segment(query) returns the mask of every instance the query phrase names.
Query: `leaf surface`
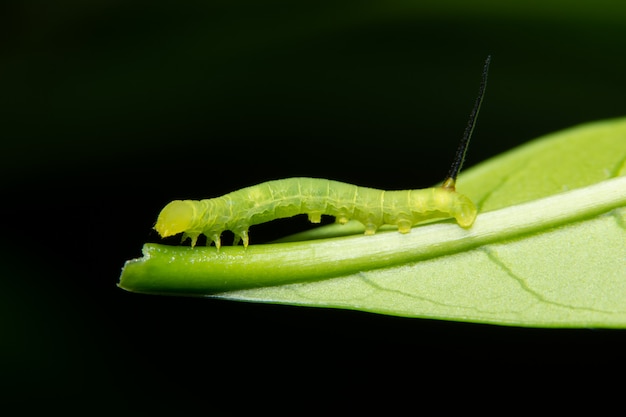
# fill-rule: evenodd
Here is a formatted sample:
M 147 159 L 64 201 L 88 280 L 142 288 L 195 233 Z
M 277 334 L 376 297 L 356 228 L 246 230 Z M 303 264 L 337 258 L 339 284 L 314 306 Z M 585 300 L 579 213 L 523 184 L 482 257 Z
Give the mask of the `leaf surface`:
M 214 248 L 169 247 L 161 245 L 145 245 L 143 258 L 127 262 L 119 286 L 132 291 L 155 293 L 201 295 L 239 300 L 354 309 L 394 315 L 524 326 L 555 327 L 626 327 L 626 118 L 584 125 L 543 137 L 472 168 L 459 177 L 458 190 L 476 202 L 480 213 L 474 226 L 466 231 L 449 221 L 419 226 L 406 235 L 392 231 L 371 236 L 329 237 L 345 233 L 345 229 L 332 225 L 294 236 L 291 240 L 325 238 L 321 240 L 252 246 L 246 251 L 239 247 L 228 247 L 217 253 Z

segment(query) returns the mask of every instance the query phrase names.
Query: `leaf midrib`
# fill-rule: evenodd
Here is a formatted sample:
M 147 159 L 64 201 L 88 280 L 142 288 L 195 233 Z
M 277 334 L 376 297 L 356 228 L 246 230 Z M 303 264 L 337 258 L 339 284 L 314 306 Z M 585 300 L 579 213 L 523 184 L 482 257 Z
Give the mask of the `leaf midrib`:
M 227 287 L 233 289 L 277 285 L 338 277 L 349 273 L 398 265 L 456 253 L 489 244 L 549 230 L 555 227 L 584 220 L 626 205 L 626 175 L 585 187 L 502 209 L 480 214 L 472 227 L 466 230 L 453 223 L 439 223 L 415 228 L 408 235 L 395 232 L 382 233 L 372 236 L 357 236 L 280 244 L 254 245 L 245 250 L 241 247 L 223 247 L 219 253 L 213 247 L 195 248 L 159 245 L 148 245 L 144 246 L 145 261 L 149 263 L 151 256 L 155 259 L 178 259 L 178 262 L 159 263 L 159 273 L 164 276 L 177 273 L 167 268 L 178 268 L 181 262 L 198 266 L 206 264 L 206 271 L 196 284 L 208 292 L 219 292 Z

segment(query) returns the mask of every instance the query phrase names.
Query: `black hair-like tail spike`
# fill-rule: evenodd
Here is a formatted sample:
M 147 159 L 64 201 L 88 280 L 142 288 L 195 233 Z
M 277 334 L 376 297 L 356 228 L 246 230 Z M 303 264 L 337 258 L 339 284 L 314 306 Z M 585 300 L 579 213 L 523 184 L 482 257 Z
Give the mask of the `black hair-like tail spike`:
M 455 157 L 447 176 L 441 187 L 454 190 L 455 189 L 456 179 L 462 167 L 470 140 L 475 126 L 476 121 L 483 99 L 485 92 L 489 67 L 491 59 L 491 54 L 486 59 L 483 69 L 479 92 L 462 138 L 457 149 Z

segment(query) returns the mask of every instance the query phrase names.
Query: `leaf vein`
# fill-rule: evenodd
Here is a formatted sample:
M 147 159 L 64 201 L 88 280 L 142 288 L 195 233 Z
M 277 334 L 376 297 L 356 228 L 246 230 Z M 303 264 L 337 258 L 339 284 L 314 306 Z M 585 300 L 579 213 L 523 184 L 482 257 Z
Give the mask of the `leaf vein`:
M 436 300 L 398 289 L 385 287 L 376 282 L 368 277 L 366 273 L 360 272 L 358 275 L 360 280 L 365 284 L 374 288 L 375 290 L 403 296 L 432 304 L 438 306 L 448 308 L 459 308 L 485 314 L 491 312 L 472 306 L 465 306 L 451 303 L 447 303 Z
M 623 172 L 624 173 L 626 174 L 626 154 L 622 159 L 618 161 L 615 168 L 611 170 L 610 171 L 612 176 L 615 177 L 621 176 Z
M 481 247 L 480 250 L 484 252 L 492 262 L 502 269 L 505 273 L 518 283 L 521 289 L 530 295 L 541 303 L 548 304 L 556 307 L 580 311 L 585 311 L 597 313 L 612 314 L 617 314 L 613 311 L 610 311 L 579 306 L 562 303 L 549 299 L 539 292 L 533 289 L 524 278 L 518 275 L 501 260 L 495 253 L 493 249 L 486 247 Z
M 481 212 L 483 207 L 488 200 L 493 196 L 493 194 L 505 187 L 510 178 L 514 175 L 516 171 L 511 171 L 510 173 L 501 177 L 499 182 L 495 185 L 479 199 L 477 200 L 475 204 L 479 212 Z M 523 161 L 517 168 L 517 169 L 521 170 L 524 165 L 526 165 L 527 161 Z

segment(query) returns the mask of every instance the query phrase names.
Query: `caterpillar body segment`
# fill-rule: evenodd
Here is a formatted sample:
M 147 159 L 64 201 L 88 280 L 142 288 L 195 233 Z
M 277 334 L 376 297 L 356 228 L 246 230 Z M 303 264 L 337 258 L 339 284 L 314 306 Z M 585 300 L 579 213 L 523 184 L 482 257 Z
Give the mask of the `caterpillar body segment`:
M 460 227 L 469 227 L 473 224 L 477 211 L 473 203 L 465 196 L 456 192 L 453 187 L 446 186 L 415 190 L 387 191 L 353 185 L 325 179 L 309 178 L 293 178 L 270 181 L 236 191 L 217 198 L 201 200 L 177 200 L 168 204 L 160 213 L 155 228 L 162 238 L 183 232 L 183 240 L 190 238 L 193 247 L 201 234 L 206 235 L 208 243 L 213 242 L 219 250 L 221 242 L 220 237 L 223 231 L 230 230 L 235 234 L 235 245 L 241 239 L 246 248 L 249 242 L 248 231 L 250 226 L 281 218 L 291 217 L 300 214 L 307 214 L 311 222 L 319 222 L 322 214 L 334 216 L 339 223 L 346 223 L 351 218 L 365 224 L 365 235 L 374 234 L 379 227 L 385 224 L 396 225 L 400 233 L 408 233 L 413 225 L 429 219 L 455 218 Z

